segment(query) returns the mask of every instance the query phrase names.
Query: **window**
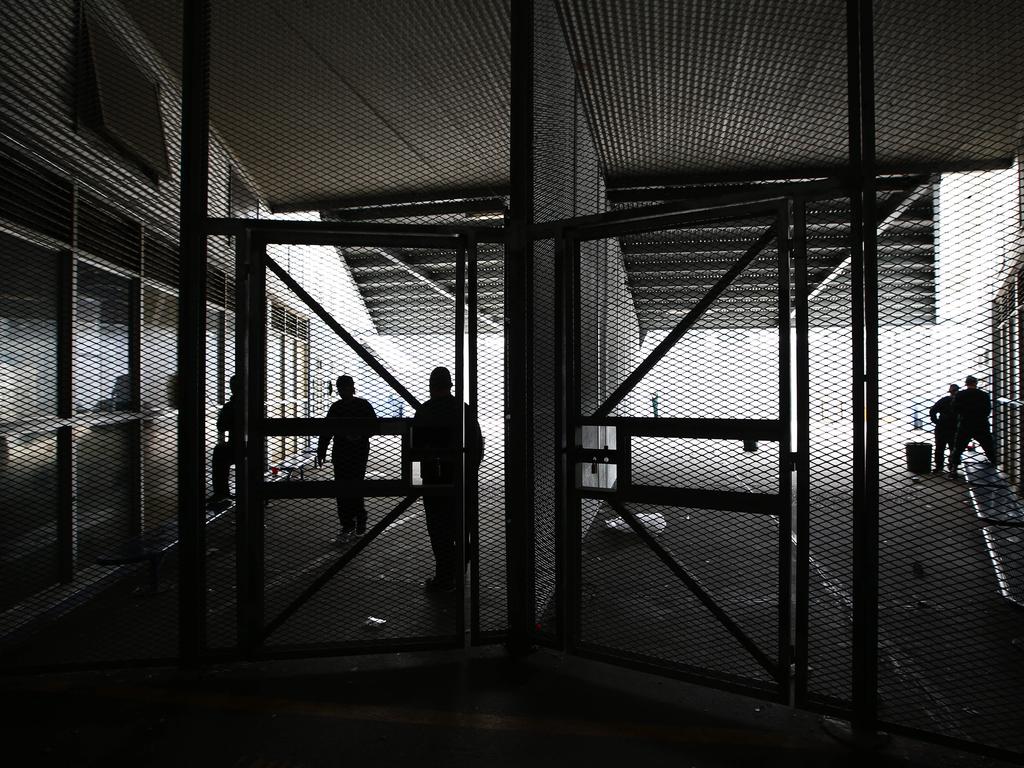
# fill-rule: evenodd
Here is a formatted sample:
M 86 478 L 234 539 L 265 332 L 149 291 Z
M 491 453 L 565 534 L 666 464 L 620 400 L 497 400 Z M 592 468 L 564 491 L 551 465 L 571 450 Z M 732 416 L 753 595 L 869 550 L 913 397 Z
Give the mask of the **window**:
M 152 178 L 167 177 L 169 173 L 164 132 L 160 110 L 158 84 L 142 70 L 91 3 L 86 2 L 81 19 L 77 100 L 77 116 L 80 123 L 95 131 L 137 164 Z
M 58 255 L 0 234 L 0 271 L 4 281 L 0 291 L 0 511 L 0 612 L 37 591 L 58 581 L 57 508 L 58 468 L 56 431 L 58 336 Z
M 93 563 L 97 557 L 106 554 L 132 534 L 138 510 L 135 506 L 138 489 L 138 421 L 135 413 L 137 401 L 135 386 L 130 372 L 133 281 L 79 261 L 77 269 L 72 379 L 73 406 L 77 417 L 74 432 L 75 455 L 77 560 L 81 567 Z

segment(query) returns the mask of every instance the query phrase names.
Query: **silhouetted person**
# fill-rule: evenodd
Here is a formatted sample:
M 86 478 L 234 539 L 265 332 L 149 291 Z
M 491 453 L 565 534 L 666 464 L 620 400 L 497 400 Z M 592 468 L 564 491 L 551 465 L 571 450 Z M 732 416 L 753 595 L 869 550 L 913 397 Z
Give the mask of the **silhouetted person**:
M 237 409 L 242 405 L 241 379 L 235 374 L 229 379 L 230 397 L 219 410 L 217 418 L 218 444 L 214 447 L 212 458 L 212 473 L 213 495 L 207 500 L 209 504 L 219 504 L 229 499 L 229 471 L 231 466 L 235 464 L 236 450 L 235 422 Z
M 993 466 L 996 464 L 992 437 L 989 424 L 989 415 L 991 411 L 991 400 L 987 393 L 977 388 L 977 380 L 972 375 L 965 378 L 966 388 L 957 393 L 955 399 L 955 408 L 957 419 L 957 428 L 954 446 L 950 461 L 950 471 L 955 474 L 960 463 L 962 454 L 971 440 L 975 440 L 982 448 L 986 456 Z
M 451 452 L 462 448 L 458 433 L 459 409 L 464 408 L 465 442 L 465 473 L 474 477 L 483 455 L 483 440 L 478 421 L 467 406 L 458 402 L 451 393 L 452 383 L 451 375 L 447 368 L 437 367 L 430 374 L 430 399 L 417 409 L 412 426 L 412 446 L 421 463 L 421 475 L 424 485 L 439 484 L 451 485 L 455 482 L 457 453 Z M 423 501 L 427 528 L 435 561 L 435 574 L 425 582 L 427 591 L 437 592 L 454 590 L 457 573 L 459 523 L 457 497 L 460 489 L 454 487 L 449 495 L 423 495 Z M 466 554 L 469 555 L 469 542 L 466 542 Z
M 341 532 L 337 543 L 345 543 L 365 533 L 367 518 L 361 489 L 346 489 L 347 481 L 363 482 L 365 476 L 369 453 L 369 436 L 376 433 L 376 414 L 368 401 L 354 396 L 355 391 L 354 382 L 351 376 L 344 375 L 338 377 L 336 384 L 339 397 L 329 408 L 326 418 L 353 418 L 370 419 L 373 423 L 340 428 L 332 433 L 321 434 L 318 442 L 317 455 L 319 465 L 324 463 L 328 446 L 333 438 L 332 459 L 335 480 L 338 486 L 337 506 Z
M 935 443 L 934 458 L 935 472 L 942 472 L 946 464 L 945 453 L 947 448 L 953 449 L 955 441 L 957 422 L 955 407 L 955 397 L 959 390 L 959 386 L 955 384 L 950 384 L 947 395 L 939 399 L 929 410 L 929 416 L 934 428 L 934 437 Z
M 122 374 L 117 376 L 109 398 L 99 400 L 96 406 L 96 410 L 105 411 L 128 411 L 133 409 L 133 401 L 131 389 L 131 378 L 129 374 Z

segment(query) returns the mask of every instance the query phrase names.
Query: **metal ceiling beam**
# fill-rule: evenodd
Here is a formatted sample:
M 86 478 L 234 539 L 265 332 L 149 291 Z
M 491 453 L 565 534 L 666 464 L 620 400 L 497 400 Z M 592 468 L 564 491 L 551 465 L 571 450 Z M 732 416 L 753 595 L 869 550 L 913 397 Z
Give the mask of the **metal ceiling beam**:
M 713 183 L 666 186 L 617 188 L 608 189 L 607 199 L 611 204 L 618 204 L 637 202 L 663 202 L 696 199 L 722 195 L 781 196 L 821 200 L 825 194 L 835 193 L 837 201 L 845 194 L 845 188 L 841 182 L 834 178 L 806 180 L 785 180 L 756 183 L 752 182 Z M 905 189 L 907 185 L 906 177 L 892 176 L 879 179 L 877 187 L 880 191 Z
M 878 208 L 879 223 L 876 229 L 876 242 L 879 253 L 883 246 L 882 237 L 893 227 L 900 217 L 929 192 L 935 180 L 931 175 L 920 180 L 917 185 L 903 194 L 894 196 L 886 201 L 885 205 Z M 846 269 L 850 268 L 852 255 L 848 255 L 842 262 L 826 275 L 822 276 L 819 271 L 817 283 L 807 296 L 808 303 L 818 295 Z
M 323 219 L 332 220 L 364 221 L 386 219 L 457 214 L 492 214 L 503 220 L 505 208 L 504 199 L 492 197 L 454 200 L 449 201 L 332 209 L 320 212 Z
M 440 284 L 423 269 L 408 263 L 400 257 L 387 249 L 375 247 L 371 248 L 363 247 L 359 249 L 364 252 L 369 251 L 379 256 L 408 274 L 431 291 L 443 297 L 454 305 L 456 301 L 455 293 Z M 482 314 L 479 321 L 493 330 L 501 330 L 501 324 Z M 338 249 L 348 266 L 348 259 L 345 255 L 344 249 Z M 362 293 L 362 284 L 357 280 L 357 285 Z
M 778 168 L 770 170 L 754 169 L 724 172 L 648 174 L 607 178 L 608 191 L 653 187 L 683 187 L 698 184 L 709 184 L 733 182 L 790 181 L 796 179 L 825 180 L 842 183 L 849 175 L 849 167 L 845 165 L 835 166 Z M 1003 170 L 1013 167 L 1014 157 L 969 161 L 892 164 L 879 164 L 875 166 L 876 177 L 928 175 L 957 172 Z
M 271 213 L 315 212 L 373 206 L 449 202 L 455 200 L 484 199 L 492 199 L 505 196 L 508 192 L 503 183 L 481 187 L 451 188 L 433 188 L 389 194 L 354 196 L 322 197 L 291 201 L 266 201 Z

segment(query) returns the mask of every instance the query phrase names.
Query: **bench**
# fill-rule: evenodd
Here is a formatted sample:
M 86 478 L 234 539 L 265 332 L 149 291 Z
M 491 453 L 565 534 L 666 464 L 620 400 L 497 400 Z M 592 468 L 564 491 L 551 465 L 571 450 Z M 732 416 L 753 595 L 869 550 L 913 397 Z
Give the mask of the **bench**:
M 1024 504 L 1002 475 L 984 459 L 964 460 L 963 468 L 971 499 L 978 517 L 982 523 L 982 533 L 996 576 L 998 588 L 1001 595 L 1015 605 L 1024 608 L 1024 530 Z
M 288 481 L 293 480 L 293 476 L 297 471 L 299 480 L 304 480 L 304 470 L 308 467 L 315 467 L 316 457 L 316 449 L 308 449 L 300 453 L 290 457 L 279 464 L 271 466 L 264 476 L 266 481 L 271 482 L 283 480 Z M 281 476 L 281 471 L 285 473 L 284 477 Z
M 150 531 L 129 539 L 112 553 L 96 558 L 95 562 L 100 565 L 116 566 L 147 563 L 149 574 L 149 594 L 157 594 L 159 590 L 159 573 L 164 557 L 177 546 L 179 539 L 176 522 L 166 524 Z M 264 473 L 265 482 L 291 481 L 297 471 L 299 480 L 304 480 L 304 468 L 315 465 L 316 453 L 315 449 L 291 457 Z M 207 506 L 205 525 L 209 525 L 235 507 L 233 500 L 226 499 Z
M 127 540 L 116 550 L 110 554 L 96 558 L 95 562 L 100 565 L 116 566 L 147 563 L 149 575 L 149 587 L 148 594 L 153 595 L 159 593 L 159 577 L 160 567 L 166 554 L 176 547 L 179 541 L 176 522 L 166 524 L 153 530 Z M 218 504 L 207 508 L 206 513 L 205 525 L 209 525 L 234 507 L 234 503 L 228 499 Z

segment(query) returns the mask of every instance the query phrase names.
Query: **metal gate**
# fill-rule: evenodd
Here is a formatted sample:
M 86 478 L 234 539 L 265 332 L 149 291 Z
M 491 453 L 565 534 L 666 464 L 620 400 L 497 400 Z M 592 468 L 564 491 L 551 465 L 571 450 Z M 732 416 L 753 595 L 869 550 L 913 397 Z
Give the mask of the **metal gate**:
M 565 446 L 560 470 L 565 491 L 565 628 L 569 648 L 580 654 L 788 700 L 792 637 L 791 580 L 793 433 L 791 414 L 793 322 L 789 237 L 790 207 L 785 199 L 662 215 L 611 216 L 565 232 L 560 255 L 562 336 L 569 347 L 563 372 Z M 658 290 L 642 292 L 646 280 Z
M 500 327 L 477 304 L 477 242 L 474 233 L 394 226 L 381 231 L 277 222 L 250 229 L 237 238 L 238 263 L 236 357 L 239 392 L 249 393 L 244 408 L 236 409 L 236 428 L 248 437 L 237 458 L 239 637 L 249 655 L 312 654 L 463 646 L 468 608 L 474 642 L 494 637 L 493 617 L 481 619 L 477 468 L 463 464 L 464 440 L 450 451 L 455 469 L 453 482 L 432 484 L 420 477 L 420 461 L 428 459 L 412 429 L 414 412 L 428 399 L 428 378 L 433 367 L 449 368 L 456 402 L 470 401 L 465 420 L 475 420 L 478 407 L 478 324 Z M 456 577 L 454 590 L 432 592 L 423 588 L 435 565 L 424 520 L 423 499 L 445 499 L 455 522 L 458 561 L 469 562 L 470 583 Z M 364 308 L 350 279 L 356 268 L 372 270 L 383 264 L 397 265 L 419 280 L 435 299 L 427 300 L 382 288 L 381 300 L 403 308 L 404 315 L 360 316 L 352 307 Z M 325 436 L 337 440 L 354 431 L 371 437 L 365 479 L 335 479 L 325 461 Z M 357 396 L 376 402 L 376 418 L 326 418 L 327 407 L 338 394 L 332 383 L 338 375 L 352 375 Z M 366 509 L 366 533 L 343 536 L 333 507 L 339 494 L 350 504 L 361 495 Z M 484 541 L 500 536 L 503 522 L 485 518 Z M 464 434 L 463 424 L 452 424 L 451 434 Z M 327 276 L 336 267 L 346 278 Z M 500 444 L 486 447 L 493 454 L 502 450 Z

